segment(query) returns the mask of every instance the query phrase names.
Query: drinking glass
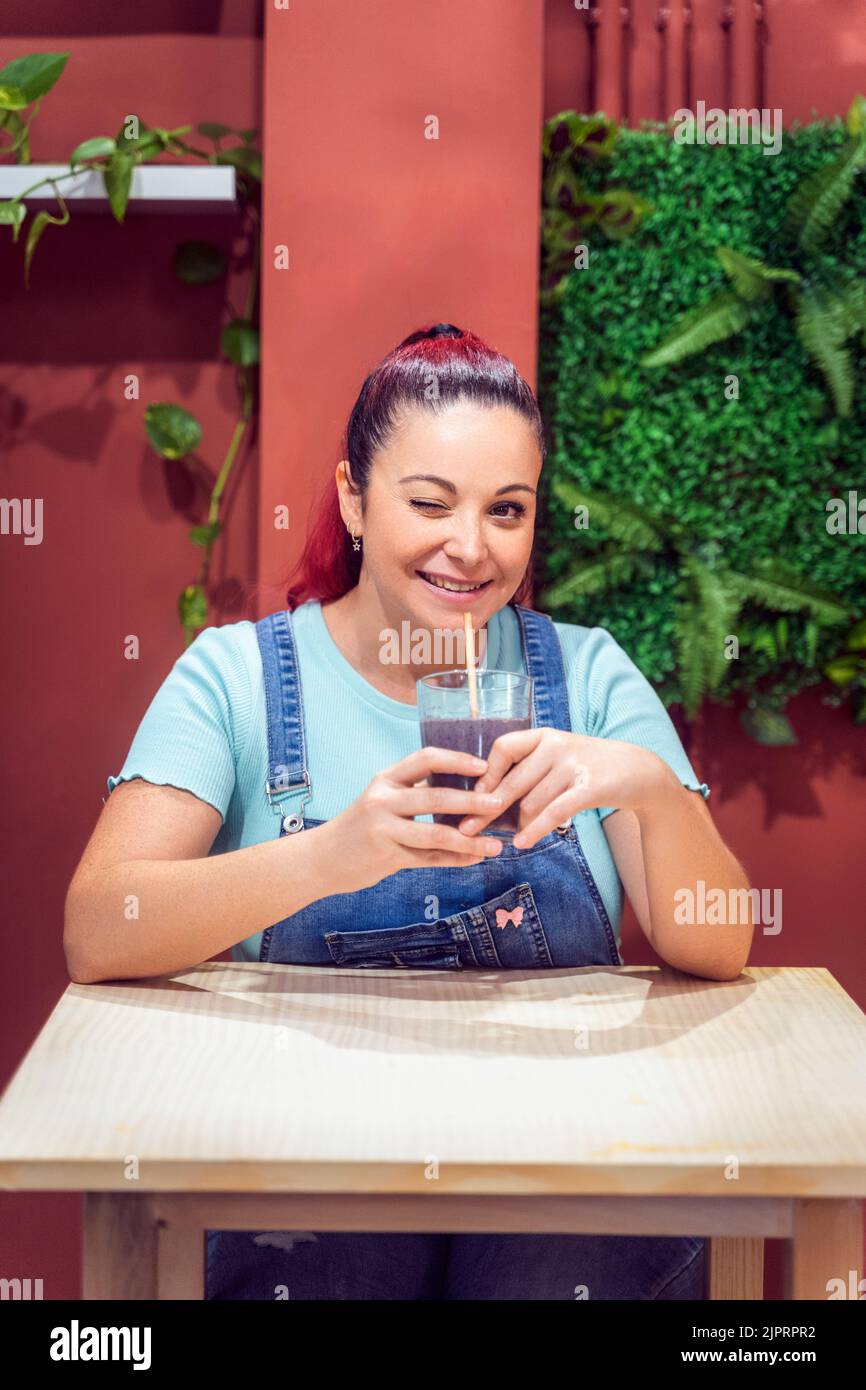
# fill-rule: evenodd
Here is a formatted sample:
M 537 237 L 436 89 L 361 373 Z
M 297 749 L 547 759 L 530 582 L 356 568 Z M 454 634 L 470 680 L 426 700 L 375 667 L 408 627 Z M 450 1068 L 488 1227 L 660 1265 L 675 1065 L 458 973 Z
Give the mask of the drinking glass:
M 532 728 L 532 677 L 520 673 L 486 669 L 476 671 L 477 717 L 472 716 L 468 670 L 461 668 L 423 677 L 416 682 L 422 745 L 462 751 L 486 759 L 495 740 L 503 734 Z M 520 802 L 516 801 L 478 833 L 509 840 L 519 831 Z M 473 791 L 478 776 L 435 773 L 430 778 L 431 786 Z M 433 819 L 437 823 L 457 827 L 468 813 L 457 814 L 436 812 Z

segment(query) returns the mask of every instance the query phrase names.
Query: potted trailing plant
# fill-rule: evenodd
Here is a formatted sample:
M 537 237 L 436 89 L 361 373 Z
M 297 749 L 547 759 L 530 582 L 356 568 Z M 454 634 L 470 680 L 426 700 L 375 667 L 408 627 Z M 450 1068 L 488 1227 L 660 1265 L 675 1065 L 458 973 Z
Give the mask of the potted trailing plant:
M 219 122 L 201 122 L 195 132 L 211 144 L 204 150 L 186 139 L 194 127 L 187 125 L 170 130 L 148 125 L 136 115 L 127 116 L 116 136 L 97 135 L 82 142 L 70 153 L 68 173 L 39 178 L 14 197 L 0 202 L 0 226 L 8 226 L 15 244 L 26 225 L 23 262 L 24 281 L 29 290 L 31 262 L 47 227 L 67 225 L 71 216 L 59 185 L 89 168 L 100 172 L 112 215 L 120 224 L 124 221 L 135 171 L 141 164 L 175 156 L 234 168 L 242 223 L 242 240 L 236 264 L 251 266 L 245 304 L 240 312 L 231 311 L 220 332 L 220 348 L 226 360 L 234 366 L 240 403 L 238 417 L 212 488 L 206 521 L 190 529 L 190 541 L 203 551 L 197 576 L 180 593 L 177 606 L 186 647 L 207 621 L 209 603 L 207 594 L 213 546 L 223 531 L 220 510 L 223 494 L 256 410 L 259 354 L 258 293 L 260 250 L 262 162 L 254 128 L 236 131 Z M 30 165 L 30 128 L 43 99 L 60 79 L 70 54 L 53 52 L 28 55 L 14 60 L 0 70 L 0 128 L 10 140 L 0 151 L 0 158 Z M 143 421 L 146 439 L 159 457 L 180 462 L 198 448 L 202 437 L 201 423 L 178 402 L 158 401 L 146 405 Z M 173 268 L 179 280 L 191 289 L 224 278 L 228 268 L 222 250 L 213 243 L 187 241 L 178 245 Z M 57 215 L 41 209 L 28 221 L 26 197 L 49 183 L 60 207 Z

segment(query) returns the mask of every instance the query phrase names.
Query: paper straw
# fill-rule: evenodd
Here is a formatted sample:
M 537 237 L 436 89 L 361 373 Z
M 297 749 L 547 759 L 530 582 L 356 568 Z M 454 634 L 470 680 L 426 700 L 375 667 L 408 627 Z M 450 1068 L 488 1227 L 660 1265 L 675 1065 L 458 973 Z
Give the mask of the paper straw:
M 470 709 L 471 717 L 478 718 L 478 713 L 476 671 L 474 644 L 474 640 L 471 616 L 470 611 L 463 611 L 464 625 L 470 700 Z

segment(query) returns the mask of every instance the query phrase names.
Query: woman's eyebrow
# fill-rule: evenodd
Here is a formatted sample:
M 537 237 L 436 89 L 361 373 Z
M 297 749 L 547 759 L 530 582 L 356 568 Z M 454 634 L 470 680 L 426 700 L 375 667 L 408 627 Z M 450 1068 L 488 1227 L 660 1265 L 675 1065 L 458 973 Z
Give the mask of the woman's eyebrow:
M 436 475 L 418 474 L 406 476 L 397 481 L 401 483 L 412 481 L 428 481 L 436 483 L 452 493 L 456 493 L 457 489 L 453 483 Z M 493 495 L 499 495 L 508 491 L 521 490 L 529 492 L 536 496 L 536 489 L 524 484 L 515 483 L 498 488 Z

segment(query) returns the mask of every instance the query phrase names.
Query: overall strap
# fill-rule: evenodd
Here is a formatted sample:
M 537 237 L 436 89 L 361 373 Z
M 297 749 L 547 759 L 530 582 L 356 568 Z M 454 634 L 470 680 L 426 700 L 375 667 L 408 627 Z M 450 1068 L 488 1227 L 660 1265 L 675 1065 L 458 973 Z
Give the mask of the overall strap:
M 307 761 L 302 696 L 298 668 L 296 644 L 289 610 L 283 610 L 268 615 L 256 623 L 256 632 L 262 659 L 267 715 L 268 768 L 265 791 L 271 809 L 282 816 L 289 808 L 282 805 L 288 798 L 302 796 L 301 808 L 312 795 Z
M 553 621 L 546 615 L 514 603 L 520 626 L 526 672 L 533 677 L 533 725 L 553 727 L 571 732 L 571 725 L 566 678 L 559 639 Z

